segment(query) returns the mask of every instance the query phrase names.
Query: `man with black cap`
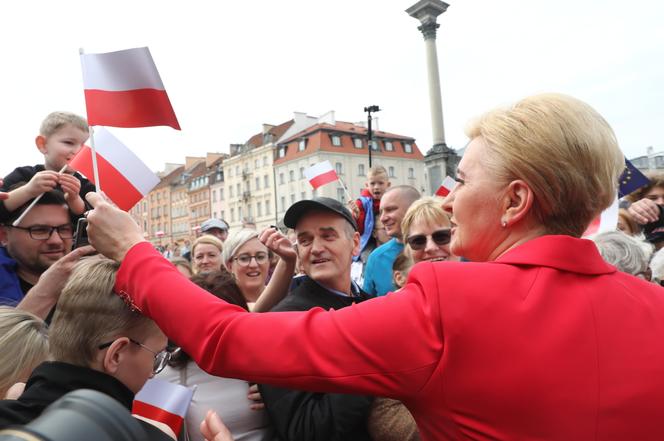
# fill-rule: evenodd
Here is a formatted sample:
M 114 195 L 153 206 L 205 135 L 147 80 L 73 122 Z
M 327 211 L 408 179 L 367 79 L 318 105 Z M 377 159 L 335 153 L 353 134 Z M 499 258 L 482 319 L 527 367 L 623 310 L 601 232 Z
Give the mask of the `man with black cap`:
M 360 239 L 356 224 L 349 210 L 337 200 L 324 197 L 318 197 L 313 199 L 300 201 L 290 207 L 284 215 L 284 225 L 295 230 L 297 241 L 296 248 L 301 267 L 308 278 L 275 307 L 272 311 L 305 311 L 315 307 L 322 307 L 326 309 L 339 309 L 365 300 L 370 297 L 351 281 L 350 271 L 353 255 L 359 253 Z M 341 394 L 313 393 L 261 385 L 260 391 L 268 412 L 280 439 L 285 441 L 300 440 L 369 440 L 367 421 L 373 397 Z

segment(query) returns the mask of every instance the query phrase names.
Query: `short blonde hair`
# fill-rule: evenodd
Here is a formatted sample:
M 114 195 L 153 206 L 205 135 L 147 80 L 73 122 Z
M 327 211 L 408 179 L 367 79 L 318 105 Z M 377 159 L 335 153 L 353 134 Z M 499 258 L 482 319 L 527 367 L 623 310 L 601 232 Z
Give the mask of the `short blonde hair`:
M 259 236 L 257 230 L 245 228 L 232 233 L 225 242 L 225 247 L 222 253 L 222 261 L 224 266 L 229 270 L 228 262 L 234 257 L 237 252 L 237 250 L 249 241 Z
M 42 122 L 40 126 L 40 136 L 48 137 L 52 135 L 61 128 L 66 125 L 71 125 L 89 134 L 89 129 L 87 121 L 82 117 L 71 112 L 57 111 L 49 114 Z
M 569 96 L 557 94 L 544 94 L 525 98 L 511 107 L 498 109 L 489 112 L 470 124 L 466 132 L 471 139 L 480 137 L 485 141 L 487 149 L 481 162 L 494 174 L 498 185 L 505 185 L 517 179 L 525 181 L 531 188 L 535 197 L 532 212 L 536 220 L 551 234 L 563 234 L 580 237 L 594 217 L 611 204 L 615 198 L 618 179 L 624 167 L 624 159 L 612 129 L 600 114 L 587 104 Z
M 438 197 L 424 197 L 419 199 L 412 203 L 405 214 L 401 224 L 402 237 L 405 242 L 408 238 L 411 226 L 417 222 L 424 221 L 429 224 L 436 225 L 450 224 L 449 215 L 442 209 L 443 199 Z
M 119 264 L 109 259 L 94 257 L 82 260 L 77 264 L 60 296 L 50 330 L 51 353 L 55 361 L 60 361 L 89 368 L 97 356 L 98 346 L 121 336 L 129 336 L 138 340 L 153 327 L 157 328 L 154 322 L 131 308 L 113 290 Z
M 193 243 L 191 247 L 191 254 L 192 260 L 194 255 L 196 247 L 201 244 L 207 244 L 212 245 L 218 248 L 221 254 L 223 250 L 223 244 L 220 239 L 214 236 L 206 234 L 197 238 Z
M 9 307 L 2 306 L 0 310 L 0 399 L 5 396 L 8 389 L 17 382 L 25 380 L 25 376 L 31 372 L 36 366 L 49 358 L 48 328 L 43 320 L 28 312 Z
M 378 165 L 379 166 L 374 166 L 370 168 L 367 174 L 367 178 L 375 177 L 379 176 L 383 176 L 388 179 L 388 173 L 384 166 Z

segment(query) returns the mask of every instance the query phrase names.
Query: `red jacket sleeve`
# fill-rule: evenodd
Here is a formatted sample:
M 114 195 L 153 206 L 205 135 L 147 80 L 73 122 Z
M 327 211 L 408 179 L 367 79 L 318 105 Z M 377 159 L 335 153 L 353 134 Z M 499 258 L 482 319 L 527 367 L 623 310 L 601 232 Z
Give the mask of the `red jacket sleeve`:
M 414 396 L 427 382 L 442 357 L 443 339 L 436 284 L 430 264 L 418 266 L 411 274 L 412 282 L 402 292 L 363 302 L 337 311 L 318 308 L 305 312 L 248 313 L 238 307 L 222 301 L 193 284 L 183 276 L 148 243 L 139 243 L 128 252 L 117 275 L 116 292 L 132 301 L 135 307 L 155 321 L 165 333 L 188 353 L 202 369 L 216 376 L 240 378 L 256 382 L 322 392 L 359 393 L 404 399 Z

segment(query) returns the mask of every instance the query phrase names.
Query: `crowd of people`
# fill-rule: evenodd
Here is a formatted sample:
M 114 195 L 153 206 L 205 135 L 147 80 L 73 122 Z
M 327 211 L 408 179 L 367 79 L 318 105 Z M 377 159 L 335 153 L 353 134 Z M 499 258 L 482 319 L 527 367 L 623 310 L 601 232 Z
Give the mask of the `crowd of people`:
M 65 393 L 84 388 L 100 391 L 130 410 L 134 396 L 151 377 L 196 389 L 179 440 L 422 440 L 465 439 L 656 440 L 664 438 L 664 355 L 660 350 L 664 327 L 664 176 L 650 175 L 650 183 L 623 199 L 615 229 L 581 239 L 592 220 L 613 203 L 624 160 L 610 126 L 594 109 L 572 97 L 552 94 L 533 96 L 481 116 L 467 129 L 470 142 L 458 168 L 454 190 L 445 198 L 427 196 L 408 185 L 392 185 L 383 166 L 372 167 L 360 198 L 346 203 L 324 197 L 297 201 L 283 215 L 285 230 L 244 228 L 232 232 L 221 218 L 206 221 L 194 243 L 155 249 L 129 215 L 95 192 L 94 185 L 66 165 L 88 137 L 86 120 L 64 111 L 48 115 L 36 140 L 45 164 L 15 169 L 0 185 L 0 355 L 0 428 L 31 422 Z M 90 244 L 71 249 L 79 218 L 87 217 Z M 174 434 L 140 419 L 146 439 L 172 439 Z

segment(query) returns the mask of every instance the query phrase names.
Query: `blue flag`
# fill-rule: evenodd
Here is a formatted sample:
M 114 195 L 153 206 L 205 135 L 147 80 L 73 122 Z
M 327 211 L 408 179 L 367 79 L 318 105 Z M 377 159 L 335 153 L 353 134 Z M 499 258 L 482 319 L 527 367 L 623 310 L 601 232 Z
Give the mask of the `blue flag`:
M 623 197 L 633 192 L 646 185 L 650 184 L 650 180 L 629 161 L 625 157 L 625 169 L 619 179 L 619 196 Z

